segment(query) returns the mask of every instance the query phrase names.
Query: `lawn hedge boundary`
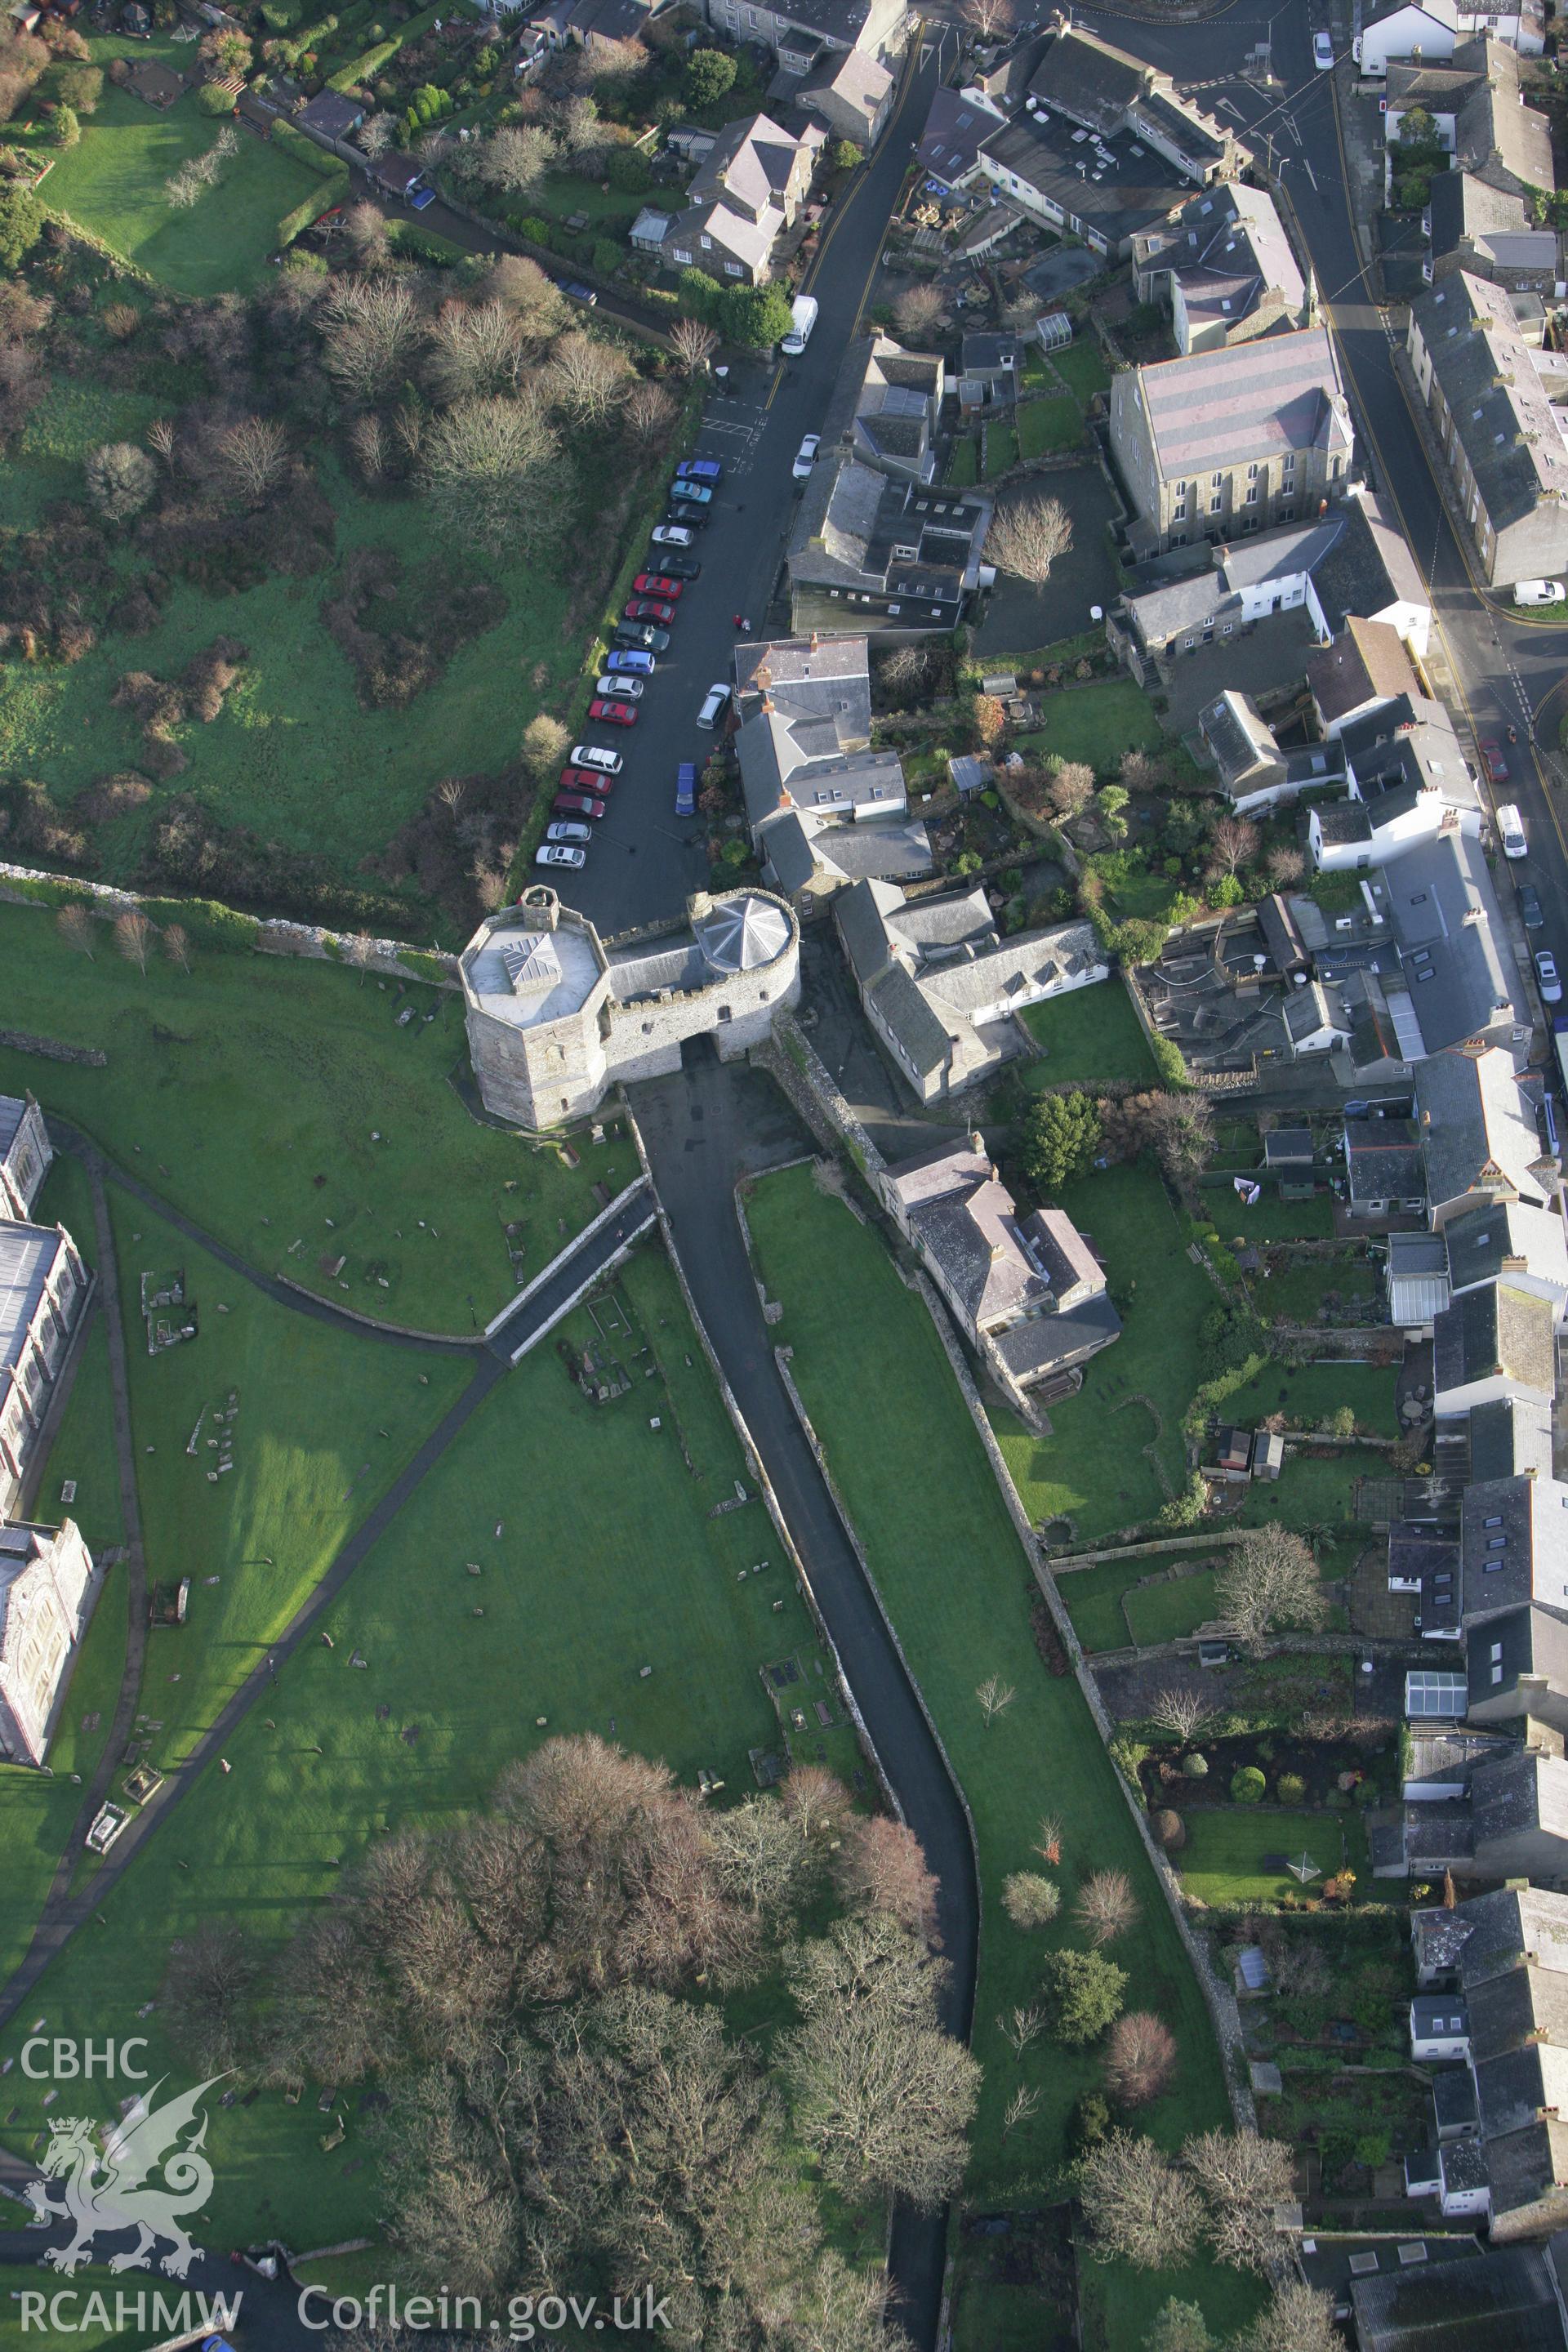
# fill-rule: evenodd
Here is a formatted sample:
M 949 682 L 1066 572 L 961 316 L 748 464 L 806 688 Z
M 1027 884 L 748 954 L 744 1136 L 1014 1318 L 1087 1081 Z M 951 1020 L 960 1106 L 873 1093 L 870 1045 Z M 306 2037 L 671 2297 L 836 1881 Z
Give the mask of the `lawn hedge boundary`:
M 347 167 L 335 154 L 331 154 L 289 123 L 280 120 L 274 122 L 270 133 L 270 142 L 320 177 L 347 176 Z
M 448 18 L 457 11 L 454 5 L 432 5 L 406 20 L 395 35 L 365 50 L 327 79 L 325 89 L 342 93 L 374 76 L 407 43 L 422 37 L 444 13 Z
M 305 229 L 343 200 L 350 189 L 351 175 L 347 165 L 337 164 L 328 175 L 323 176 L 315 191 L 281 218 L 278 226 L 278 242 L 280 249 L 287 249 Z

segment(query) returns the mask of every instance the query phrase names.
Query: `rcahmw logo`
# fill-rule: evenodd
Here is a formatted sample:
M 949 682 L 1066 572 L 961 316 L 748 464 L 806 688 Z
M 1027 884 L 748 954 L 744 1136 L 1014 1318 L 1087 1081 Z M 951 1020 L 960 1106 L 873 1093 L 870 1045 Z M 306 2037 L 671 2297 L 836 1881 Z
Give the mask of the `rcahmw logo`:
M 133 2331 L 139 2339 L 184 2338 L 199 2331 L 221 2333 L 237 2327 L 244 2293 L 230 2295 L 142 2290 L 133 2294 L 121 2289 L 110 2298 L 100 2292 L 63 2289 L 50 2294 L 25 2289 L 19 2296 L 23 2334 L 47 2331 L 51 2342 L 92 2330 L 96 2337 L 110 2329 L 118 2336 Z
M 182 2280 L 204 2250 L 194 2245 L 181 2217 L 204 2205 L 213 2187 L 213 2169 L 202 2151 L 207 2121 L 198 2104 L 222 2074 L 155 2108 L 149 2105 L 164 2077 L 112 2129 L 100 2150 L 98 2127 L 89 2116 L 63 2116 L 51 2121 L 49 2141 L 38 2168 L 45 2178 L 28 2184 L 27 2195 L 41 2222 L 69 2219 L 75 2231 L 69 2244 L 46 2249 L 42 2262 L 69 2274 L 89 2260 L 94 2239 L 136 2230 L 136 2244 L 109 2260 L 111 2272 L 152 2267 L 153 2249 L 166 2240 L 172 2250 L 159 2259 L 162 2270 Z

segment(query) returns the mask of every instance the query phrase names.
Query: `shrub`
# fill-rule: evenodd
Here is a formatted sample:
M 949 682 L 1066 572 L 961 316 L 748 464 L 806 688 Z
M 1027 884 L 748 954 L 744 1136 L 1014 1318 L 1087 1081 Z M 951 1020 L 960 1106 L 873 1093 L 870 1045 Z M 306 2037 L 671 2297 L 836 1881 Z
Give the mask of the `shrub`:
M 710 48 L 698 50 L 688 62 L 685 77 L 686 93 L 691 104 L 699 107 L 713 103 L 728 94 L 736 80 L 737 60 L 720 50 Z
M 1249 1765 L 1240 1768 L 1234 1775 L 1230 1783 L 1230 1794 L 1233 1801 L 1238 1804 L 1254 1805 L 1261 1801 L 1266 1792 L 1267 1782 L 1264 1773 L 1258 1767 Z
M 1112 2098 L 1124 2108 L 1146 2104 L 1164 2092 L 1175 2065 L 1176 2045 L 1173 2035 L 1159 2017 L 1147 2011 L 1124 2014 L 1112 2028 L 1107 2067 L 1107 2083 Z
M 623 193 L 640 194 L 650 184 L 651 172 L 647 159 L 638 148 L 631 145 L 621 145 L 613 150 L 606 166 L 606 175 L 612 187 Z
M 1061 1899 L 1056 1884 L 1037 1872 L 1020 1872 L 1010 1874 L 1005 1882 L 1003 1895 L 1004 1906 L 1014 1924 L 1022 1929 L 1033 1929 L 1047 1926 L 1057 1916 Z
M 1277 1786 L 1278 1799 L 1282 1804 L 1294 1807 L 1301 1804 L 1306 1797 L 1306 1782 L 1301 1776 L 1292 1773 L 1286 1773 L 1279 1777 Z
M 1109 2105 L 1103 2095 L 1097 2091 L 1089 2091 L 1081 2096 L 1073 2107 L 1068 2134 L 1069 2153 L 1076 2158 L 1086 2154 L 1104 2139 L 1111 2126 L 1111 2116 Z
M 1162 1808 L 1154 1812 L 1151 1821 L 1152 1831 L 1158 1843 L 1168 1853 L 1179 1852 L 1186 1843 L 1186 1832 L 1184 1820 L 1179 1812 L 1171 1808 Z
M 1051 2010 L 1057 2038 L 1070 2046 L 1081 2046 L 1097 2039 L 1120 2015 L 1128 1979 L 1126 1972 L 1101 1954 L 1068 1948 L 1047 1955 L 1042 1973 L 1043 1989 Z
M 46 218 L 42 205 L 30 190 L 14 187 L 0 190 L 0 262 L 15 270 L 40 236 Z
M 1207 1759 L 1201 1752 L 1194 1751 L 1183 1759 L 1181 1768 L 1184 1775 L 1190 1780 L 1201 1780 L 1206 1777 L 1209 1769 Z
M 210 116 L 221 117 L 232 114 L 235 109 L 236 100 L 235 95 L 213 82 L 202 86 L 195 94 L 198 110 Z

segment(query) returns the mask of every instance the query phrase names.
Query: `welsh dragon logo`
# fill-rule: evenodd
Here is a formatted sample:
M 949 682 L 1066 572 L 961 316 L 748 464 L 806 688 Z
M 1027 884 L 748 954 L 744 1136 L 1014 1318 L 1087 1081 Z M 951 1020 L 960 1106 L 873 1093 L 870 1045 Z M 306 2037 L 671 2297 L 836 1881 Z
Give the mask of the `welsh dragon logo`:
M 60 2117 L 51 2124 L 49 2143 L 39 2163 L 44 2179 L 31 2183 L 26 2193 L 40 2221 L 70 2220 L 76 2233 L 68 2245 L 45 2250 L 44 2263 L 69 2274 L 89 2261 L 93 2238 L 136 2229 L 137 2243 L 107 2263 L 111 2272 L 151 2267 L 154 2248 L 163 2240 L 173 2246 L 158 2265 L 165 2273 L 181 2279 L 205 2250 L 193 2244 L 181 2217 L 203 2205 L 213 2187 L 213 2168 L 202 2151 L 207 2125 L 198 2105 L 221 2075 L 116 2126 L 100 2150 L 97 2143 L 98 2126 L 88 2117 Z M 194 2122 L 199 2128 L 183 2146 L 179 2137 Z M 152 2185 L 152 2176 L 162 2173 L 162 2185 Z M 164 2076 L 147 2096 L 153 2098 Z

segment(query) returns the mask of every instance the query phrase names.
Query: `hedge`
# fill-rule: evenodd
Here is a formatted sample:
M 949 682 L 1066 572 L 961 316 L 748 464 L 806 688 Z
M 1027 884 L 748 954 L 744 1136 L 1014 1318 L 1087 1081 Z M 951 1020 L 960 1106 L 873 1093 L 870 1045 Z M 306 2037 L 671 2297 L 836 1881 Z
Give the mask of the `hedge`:
M 455 12 L 451 5 L 429 6 L 408 19 L 394 37 L 369 48 L 329 78 L 325 88 L 342 92 L 373 78 L 401 47 L 433 27 L 437 16 L 449 16 Z
M 291 124 L 279 121 L 273 124 L 270 135 L 272 143 L 321 176 L 331 177 L 345 173 L 347 168 L 340 158 L 325 150 Z
M 323 214 L 342 201 L 349 192 L 351 180 L 350 169 L 342 163 L 335 163 L 331 174 L 323 178 L 315 192 L 286 215 L 279 224 L 278 237 L 279 248 L 288 248 L 300 235 Z
M 205 898 L 142 898 L 142 910 L 161 930 L 174 923 L 182 926 L 192 941 L 226 951 L 247 951 L 254 948 L 261 931 L 258 919 Z

